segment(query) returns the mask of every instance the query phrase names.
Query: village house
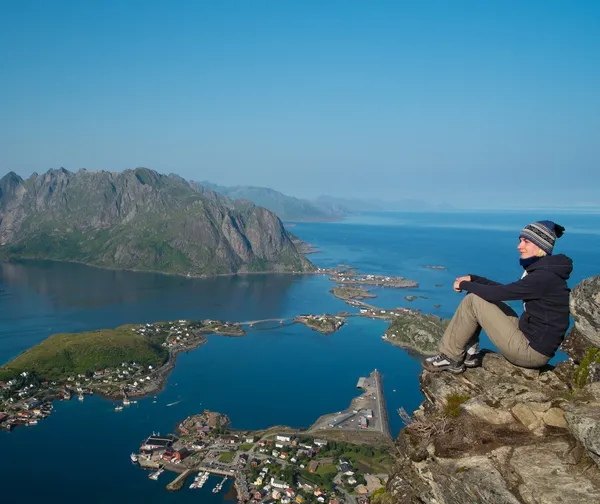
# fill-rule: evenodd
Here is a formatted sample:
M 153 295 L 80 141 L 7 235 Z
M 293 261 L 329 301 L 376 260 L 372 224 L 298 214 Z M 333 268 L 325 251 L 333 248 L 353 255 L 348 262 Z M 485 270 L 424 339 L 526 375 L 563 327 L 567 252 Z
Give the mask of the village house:
M 285 482 L 284 481 L 273 478 L 271 478 L 271 484 L 274 488 L 283 489 L 287 488 L 288 486 L 289 485 Z

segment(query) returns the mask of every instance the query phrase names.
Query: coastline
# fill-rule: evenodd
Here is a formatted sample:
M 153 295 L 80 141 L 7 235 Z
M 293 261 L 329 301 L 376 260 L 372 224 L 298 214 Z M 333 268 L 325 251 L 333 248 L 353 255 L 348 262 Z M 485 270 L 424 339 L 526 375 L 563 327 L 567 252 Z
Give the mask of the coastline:
M 31 257 L 24 257 L 2 258 L 0 255 L 0 264 L 4 263 L 36 261 L 43 262 L 50 262 L 72 264 L 76 264 L 94 268 L 102 269 L 112 271 L 123 271 L 139 273 L 148 273 L 179 277 L 200 279 L 207 278 L 236 276 L 282 274 L 299 275 L 324 274 L 315 270 L 311 271 L 278 271 L 268 270 L 264 271 L 242 272 L 223 273 L 213 274 L 188 274 L 162 271 L 119 267 L 115 267 L 94 264 L 81 261 Z

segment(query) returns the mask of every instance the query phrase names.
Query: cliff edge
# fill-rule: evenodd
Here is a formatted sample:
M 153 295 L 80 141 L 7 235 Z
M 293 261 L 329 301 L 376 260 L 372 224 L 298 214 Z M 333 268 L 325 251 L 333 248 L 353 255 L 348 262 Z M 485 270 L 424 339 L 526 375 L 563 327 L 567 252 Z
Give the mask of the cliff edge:
M 398 462 L 388 482 L 386 492 L 375 497 L 372 501 L 435 504 L 513 504 L 600 503 L 600 275 L 585 280 L 572 291 L 571 310 L 575 323 L 562 347 L 570 358 L 554 367 L 531 370 L 515 367 L 498 354 L 489 352 L 484 355 L 482 367 L 468 370 L 462 375 L 421 372 L 420 383 L 425 399 L 420 408 L 411 415 L 402 413 L 406 426 L 396 440 Z

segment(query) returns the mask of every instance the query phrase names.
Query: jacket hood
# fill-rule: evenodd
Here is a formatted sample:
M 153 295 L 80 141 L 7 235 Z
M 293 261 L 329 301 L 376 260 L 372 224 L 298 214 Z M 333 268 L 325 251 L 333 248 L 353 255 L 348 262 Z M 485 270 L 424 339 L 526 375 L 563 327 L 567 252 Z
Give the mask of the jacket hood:
M 557 255 L 552 255 L 543 257 L 527 268 L 527 272 L 530 273 L 536 270 L 545 270 L 554 273 L 564 280 L 568 280 L 573 268 L 573 260 L 563 254 L 559 254 Z

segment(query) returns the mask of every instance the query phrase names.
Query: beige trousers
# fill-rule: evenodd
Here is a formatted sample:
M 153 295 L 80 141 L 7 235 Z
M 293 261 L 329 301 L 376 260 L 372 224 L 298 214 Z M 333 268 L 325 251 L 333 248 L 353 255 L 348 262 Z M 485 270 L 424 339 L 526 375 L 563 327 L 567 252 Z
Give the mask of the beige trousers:
M 503 356 L 512 363 L 518 366 L 528 368 L 537 368 L 546 364 L 551 359 L 531 348 L 527 337 L 519 330 L 517 313 L 504 303 L 491 303 L 474 294 L 470 293 L 466 295 L 460 304 L 445 332 L 439 347 L 440 352 L 457 361 L 462 361 L 465 356 L 465 351 L 468 346 L 479 341 L 479 335 L 482 328 Z

